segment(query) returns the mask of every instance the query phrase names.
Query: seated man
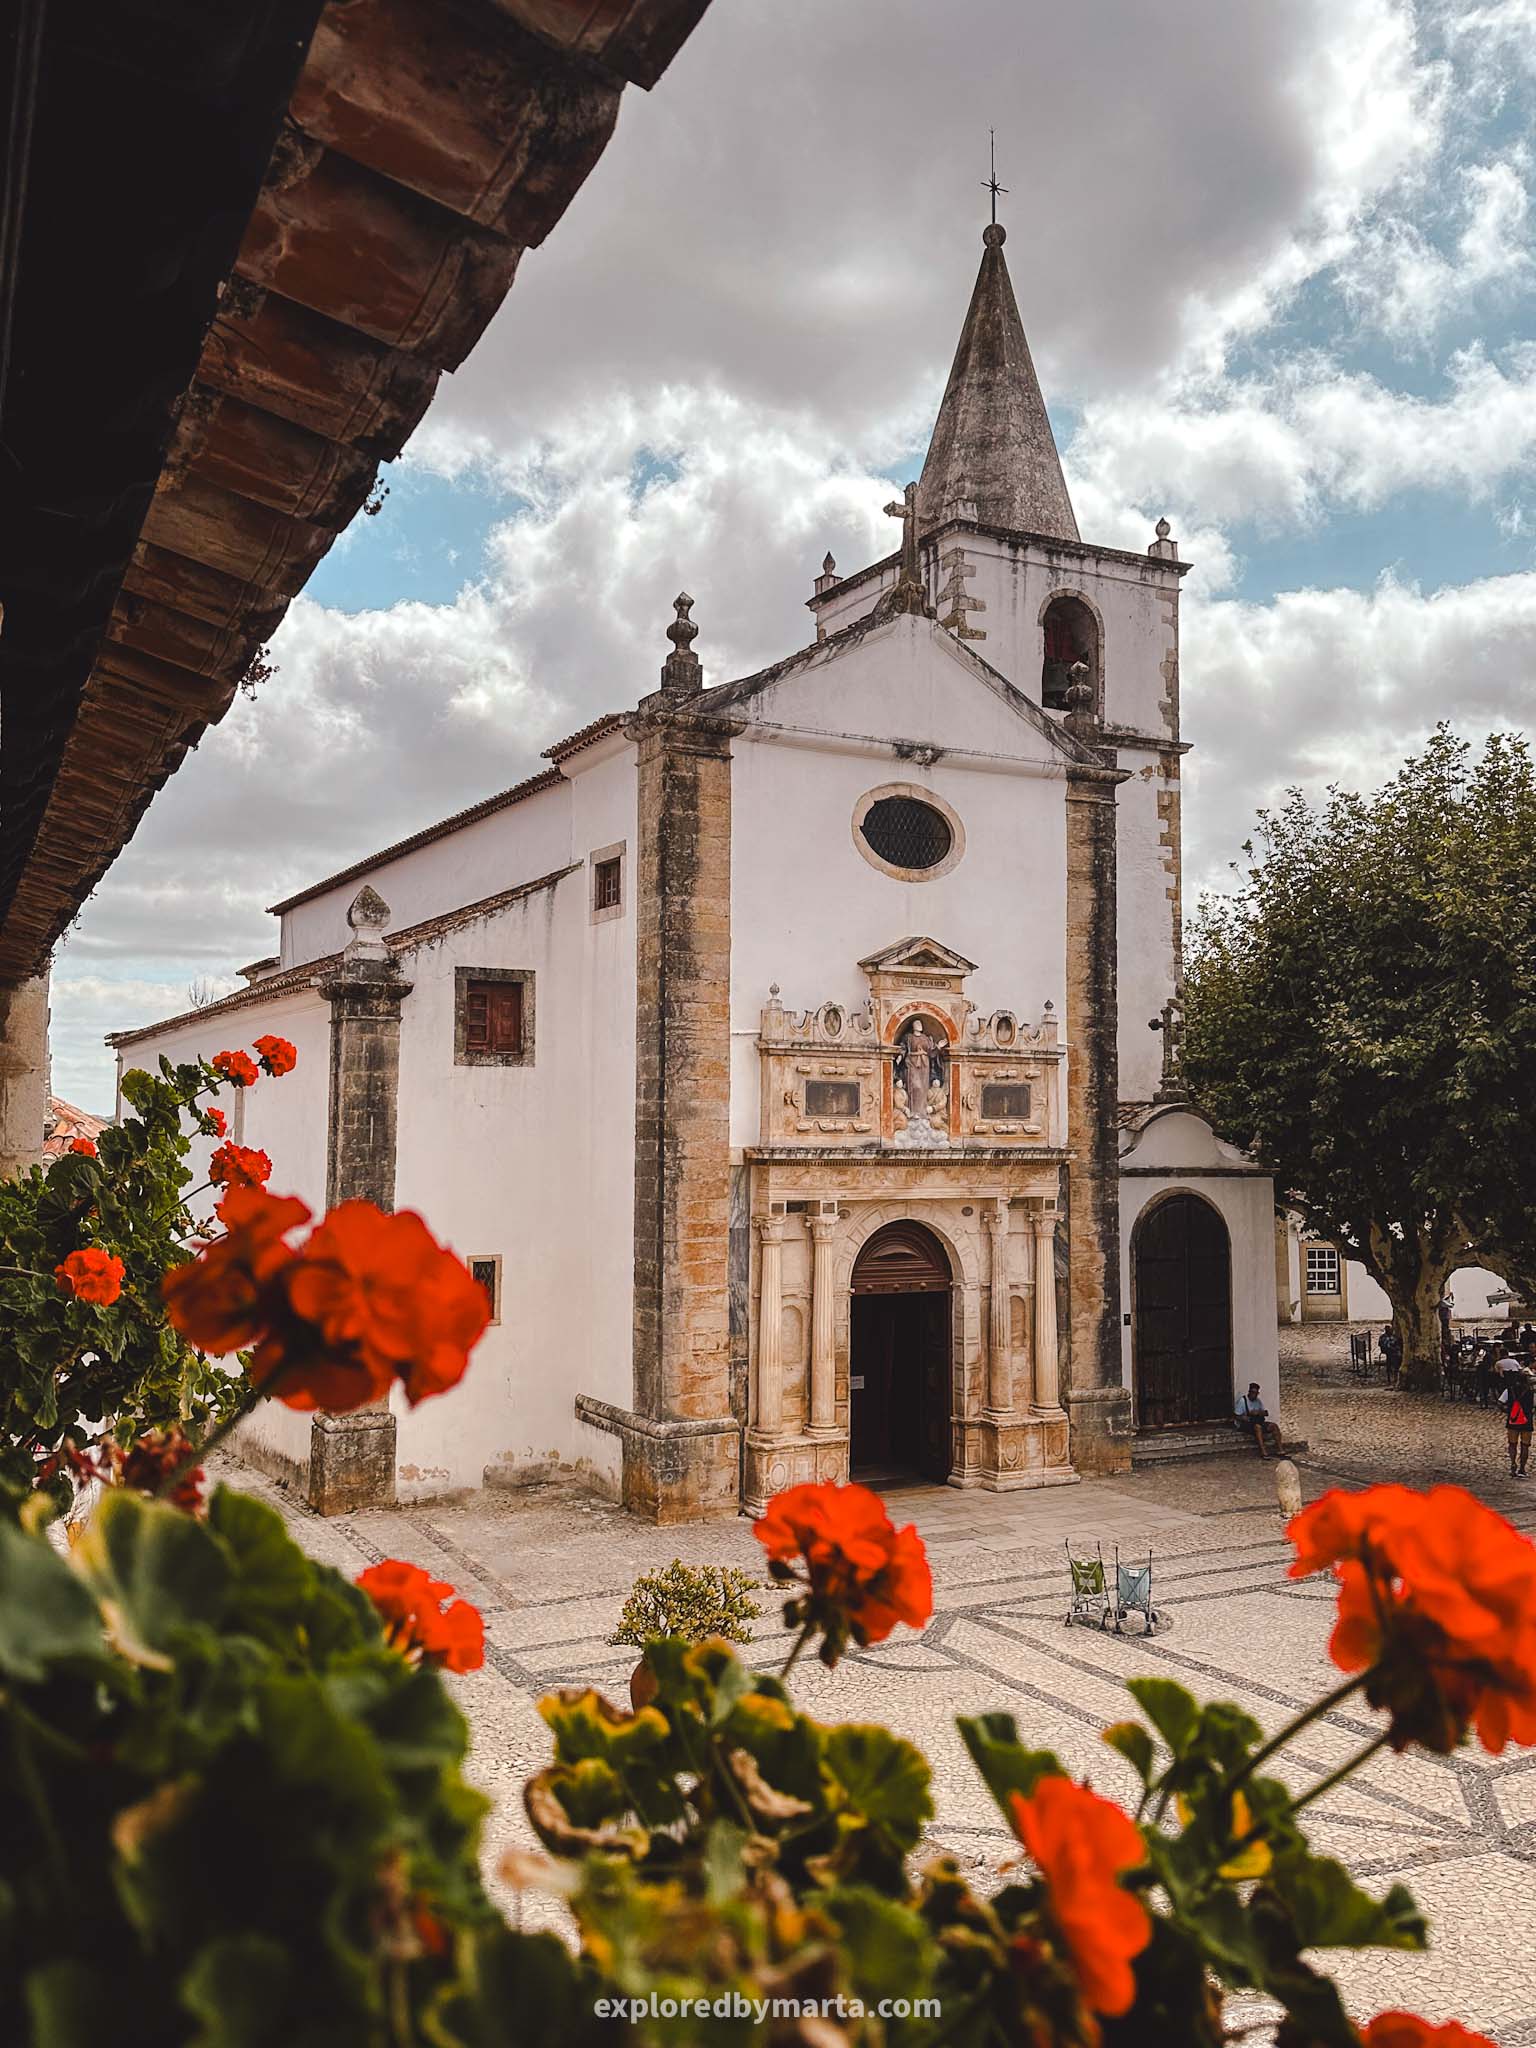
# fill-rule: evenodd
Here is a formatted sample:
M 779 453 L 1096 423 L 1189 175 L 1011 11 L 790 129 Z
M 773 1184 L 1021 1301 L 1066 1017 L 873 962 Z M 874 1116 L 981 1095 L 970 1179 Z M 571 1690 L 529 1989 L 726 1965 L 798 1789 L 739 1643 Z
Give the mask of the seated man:
M 1269 1420 L 1266 1408 L 1260 1396 L 1259 1383 L 1251 1382 L 1245 1395 L 1238 1397 L 1234 1410 L 1234 1424 L 1239 1430 L 1252 1435 L 1262 1458 L 1269 1458 L 1278 1454 L 1280 1441 L 1277 1427 Z

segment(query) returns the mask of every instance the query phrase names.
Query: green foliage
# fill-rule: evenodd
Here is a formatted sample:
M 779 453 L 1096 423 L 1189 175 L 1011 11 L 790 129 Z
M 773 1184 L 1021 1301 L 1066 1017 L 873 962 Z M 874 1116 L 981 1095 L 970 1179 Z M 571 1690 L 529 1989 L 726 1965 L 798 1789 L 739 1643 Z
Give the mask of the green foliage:
M 751 1625 L 762 1613 L 761 1605 L 751 1597 L 760 1583 L 742 1569 L 718 1565 L 690 1567 L 675 1559 L 663 1570 L 638 1576 L 625 1604 L 619 1624 L 608 1642 L 643 1649 L 652 1638 L 671 1637 L 695 1644 L 715 1636 L 740 1645 L 752 1641 Z
M 1414 1377 L 1425 1379 L 1439 1364 L 1434 1308 L 1449 1272 L 1472 1259 L 1514 1276 L 1536 1268 L 1536 1210 L 1529 1175 L 1536 1120 L 1536 769 L 1521 738 L 1493 734 L 1475 762 L 1468 745 L 1443 726 L 1374 798 L 1334 789 L 1317 809 L 1295 791 L 1277 812 L 1263 814 L 1232 894 L 1202 904 L 1188 943 L 1183 1073 L 1195 1096 L 1225 1135 L 1265 1159 L 1310 1226 L 1364 1262 L 1389 1293 Z
M 71 1491 L 70 1467 L 60 1449 L 81 1449 L 107 1436 L 125 1444 L 145 1430 L 177 1424 L 201 1432 L 234 1411 L 247 1390 L 244 1375 L 205 1361 L 168 1327 L 160 1307 L 160 1283 L 165 1271 L 186 1259 L 192 1222 L 184 1201 L 190 1178 L 184 1116 L 197 1117 L 196 1098 L 218 1092 L 219 1080 L 207 1067 L 162 1062 L 159 1079 L 137 1069 L 123 1077 L 123 1096 L 132 1113 L 100 1133 L 97 1156 L 69 1153 L 0 1185 L 0 1488 L 15 1493 L 45 1482 L 63 1502 Z M 70 1253 L 92 1247 L 121 1259 L 125 1277 L 117 1302 L 101 1307 L 59 1291 L 54 1270 Z
M 634 1713 L 576 1687 L 542 1700 L 555 1758 L 525 1786 L 525 1807 L 547 1854 L 512 1858 L 506 1876 L 563 1902 L 580 1947 L 510 1929 L 483 1893 L 476 1859 L 485 1801 L 463 1782 L 467 1729 L 438 1676 L 386 1645 L 372 1605 L 356 1587 L 301 1553 L 271 1509 L 221 1488 L 201 1521 L 122 1489 L 107 1493 L 67 1558 L 48 1541 L 42 1498 L 0 1523 L 0 2039 L 30 2048 L 125 2037 L 152 2048 L 499 2047 L 507 2041 L 599 2048 L 619 2037 L 692 2048 L 763 2042 L 816 2001 L 824 2039 L 877 2048 L 1011 2048 L 1021 2040 L 1125 2048 L 1162 2039 L 1218 2048 L 1228 1990 L 1276 1999 L 1298 2036 L 1324 2048 L 1358 2048 L 1320 1954 L 1333 1947 L 1421 1948 L 1425 1923 L 1401 1886 L 1376 1900 L 1307 1844 L 1289 1788 L 1263 1770 L 1274 1750 L 1247 1713 L 1157 1677 L 1130 1683 L 1142 1715 L 1105 1732 L 1139 1777 L 1142 1863 L 1123 1875 L 1151 1918 L 1130 2014 L 1095 2020 L 1046 1878 L 1016 1858 L 1000 1890 L 980 1894 L 948 1858 L 921 1859 L 932 1808 L 928 1763 L 912 1745 L 880 1725 L 821 1723 L 797 1708 L 780 1678 L 749 1671 L 726 1641 L 652 1640 L 655 1701 Z M 960 1736 L 1004 1820 L 1065 1769 L 1055 1754 L 1027 1746 L 1009 1714 L 962 1718 Z M 630 2001 L 670 2001 L 631 2034 Z
M 484 2003 L 491 1989 L 532 1982 L 576 2011 L 577 1972 L 564 1948 L 509 1934 L 484 1897 L 475 1858 L 485 1801 L 462 1781 L 467 1729 L 438 1677 L 386 1646 L 372 1605 L 357 1588 L 297 1549 L 270 1508 L 221 1488 L 204 1523 L 126 1490 L 107 1493 L 67 1563 L 39 1531 L 0 1520 L 0 1965 L 0 2039 L 28 2048 L 111 2040 L 234 2048 L 385 2042 L 399 2013 L 415 2013 L 420 2038 L 440 2044 L 505 2041 Z

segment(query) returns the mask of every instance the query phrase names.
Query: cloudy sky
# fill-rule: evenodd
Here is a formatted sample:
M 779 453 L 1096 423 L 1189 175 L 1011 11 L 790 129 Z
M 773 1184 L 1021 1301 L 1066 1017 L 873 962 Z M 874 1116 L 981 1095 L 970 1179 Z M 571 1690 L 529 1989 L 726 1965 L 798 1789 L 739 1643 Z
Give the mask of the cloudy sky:
M 1374 782 L 1443 715 L 1473 734 L 1525 720 L 1536 668 L 1535 0 L 948 0 L 718 0 L 655 92 L 626 94 L 615 139 L 546 248 L 528 253 L 505 309 L 390 472 L 386 507 L 342 536 L 274 642 L 279 671 L 254 705 L 242 700 L 167 788 L 56 958 L 55 1090 L 98 1110 L 113 1100 L 104 1031 L 185 1007 L 188 985 L 234 986 L 232 969 L 274 947 L 266 903 L 528 772 L 551 740 L 653 688 L 674 592 L 692 590 L 709 680 L 747 671 L 806 642 L 810 581 L 829 547 L 845 572 L 894 545 L 882 504 L 918 471 L 980 254 L 988 127 L 996 127 L 1010 265 L 1085 538 L 1139 548 L 1164 513 L 1196 567 L 1186 583 L 1183 643 L 1189 882 L 1218 881 L 1259 806 L 1288 783 Z

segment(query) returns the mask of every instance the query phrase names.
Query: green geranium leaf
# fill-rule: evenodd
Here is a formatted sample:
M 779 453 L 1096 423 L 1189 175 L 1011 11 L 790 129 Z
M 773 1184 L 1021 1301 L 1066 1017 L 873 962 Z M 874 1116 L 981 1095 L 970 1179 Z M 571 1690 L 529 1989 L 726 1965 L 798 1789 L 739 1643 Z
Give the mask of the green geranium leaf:
M 1424 1915 L 1407 1889 L 1397 1884 L 1379 1901 L 1356 1885 L 1341 1862 L 1297 1848 L 1277 1854 L 1266 1884 L 1281 1898 L 1295 1927 L 1298 1947 L 1373 1947 L 1421 1951 L 1426 1945 L 1427 1928 Z
M 1142 1677 L 1127 1680 L 1127 1688 L 1178 1759 L 1184 1756 L 1194 1736 L 1200 1720 L 1200 1709 L 1193 1695 L 1174 1681 L 1158 1677 Z
M 868 2004 L 882 1999 L 911 1998 L 924 1995 L 932 1980 L 937 1950 L 920 1915 L 868 1886 L 849 1885 L 810 1895 L 806 1903 L 834 1922 L 853 1991 Z
M 254 1497 L 220 1485 L 208 1502 L 207 1527 L 224 1545 L 233 1567 L 230 1605 L 246 1631 L 280 1644 L 292 1642 L 295 1624 L 307 1607 L 315 1584 L 315 1567 L 290 1537 L 279 1513 Z
M 76 1549 L 76 1560 L 98 1592 L 117 1645 L 132 1661 L 169 1668 L 168 1648 L 190 1629 L 218 1627 L 223 1618 L 233 1572 L 225 1550 L 211 1534 L 183 1511 L 115 1487 L 104 1493 Z
M 181 1979 L 181 2003 L 200 2025 L 189 2039 L 189 2048 L 269 2048 L 281 2030 L 291 1992 L 291 1965 L 281 1943 L 253 1932 L 225 1936 L 204 1947 Z
M 621 1770 L 658 1749 L 671 1735 L 666 1717 L 652 1706 L 633 1714 L 615 1708 L 593 1688 L 583 1690 L 563 1689 L 538 1701 L 539 1711 L 555 1736 L 557 1758 L 563 1763 L 576 1763 L 589 1756 L 603 1759 Z
M 461 1944 L 462 1972 L 460 1981 L 443 1989 L 421 2017 L 422 2039 L 434 2048 L 506 2048 L 514 2040 L 532 2039 L 560 2044 L 560 2048 L 588 2048 L 599 2039 L 612 2039 L 612 2025 L 596 2018 L 594 2004 L 605 1988 L 592 1980 L 558 1937 L 551 1933 L 525 1934 L 497 1926 L 471 1944 Z
M 977 1768 L 1010 1827 L 1014 1824 L 1011 1797 L 1015 1791 L 1027 1799 L 1043 1777 L 1068 1775 L 1054 1752 L 1027 1748 L 1020 1740 L 1013 1716 L 1005 1713 L 991 1713 L 979 1716 L 958 1718 L 956 1725 Z
M 1155 1773 L 1155 1753 L 1152 1739 L 1139 1722 L 1127 1721 L 1114 1724 L 1103 1731 L 1102 1740 L 1129 1761 L 1144 1784 L 1151 1784 Z
M 110 1970 L 73 1959 L 59 1959 L 30 1970 L 24 1978 L 24 1999 L 31 2024 L 27 2048 L 81 2048 L 81 2043 L 110 2041 L 120 2028 L 122 2017 L 117 1989 Z
M 722 1730 L 727 1742 L 746 1751 L 758 1767 L 763 1779 L 777 1791 L 801 1800 L 820 1812 L 826 1805 L 826 1790 L 822 1767 L 822 1733 L 815 1722 L 795 1710 L 782 1693 L 759 1682 L 736 1703 Z
M 100 1614 L 88 1589 L 56 1553 L 44 1535 L 28 1536 L 12 1522 L 0 1520 L 0 1670 L 22 1682 L 44 1679 L 50 1665 L 75 1659 L 107 1660 Z

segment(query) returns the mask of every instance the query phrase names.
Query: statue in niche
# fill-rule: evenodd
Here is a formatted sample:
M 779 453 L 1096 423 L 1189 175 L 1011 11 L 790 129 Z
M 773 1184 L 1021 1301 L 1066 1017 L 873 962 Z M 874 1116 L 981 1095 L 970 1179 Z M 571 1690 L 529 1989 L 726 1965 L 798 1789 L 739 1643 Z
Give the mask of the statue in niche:
M 946 1099 L 945 1088 L 946 1046 L 927 1027 L 919 1017 L 907 1029 L 899 1040 L 895 1074 L 895 1099 L 898 1107 L 904 1110 L 910 1126 L 927 1127 L 932 1114 L 942 1114 Z

